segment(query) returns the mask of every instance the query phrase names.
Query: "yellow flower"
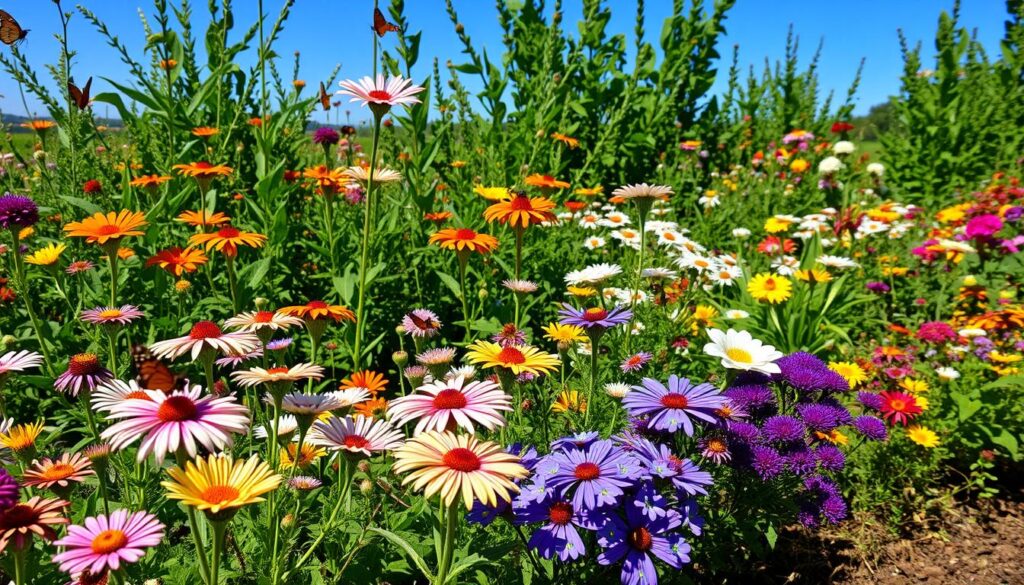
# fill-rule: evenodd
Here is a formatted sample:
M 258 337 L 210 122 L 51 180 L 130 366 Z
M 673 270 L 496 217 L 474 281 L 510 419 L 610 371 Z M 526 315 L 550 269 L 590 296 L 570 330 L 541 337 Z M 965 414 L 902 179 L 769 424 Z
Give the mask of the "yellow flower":
M 16 454 L 34 449 L 36 440 L 43 430 L 43 421 L 41 420 L 35 423 L 23 424 L 16 425 L 12 427 L 5 433 L 0 433 L 0 445 L 9 449 Z
M 900 386 L 909 393 L 916 394 L 928 391 L 930 388 L 927 382 L 923 380 L 916 380 L 912 378 L 905 378 L 900 381 Z
M 797 270 L 795 273 L 796 279 L 813 284 L 820 283 L 826 283 L 832 280 L 832 276 L 827 270 L 819 269 L 811 269 L 809 270 Z
M 573 412 L 574 413 L 582 413 L 586 411 L 587 405 L 586 401 L 579 391 L 573 390 L 561 392 L 557 397 L 551 408 L 552 412 L 561 413 Z
M 820 440 L 826 441 L 833 444 L 842 445 L 847 445 L 849 442 L 849 438 L 844 434 L 837 430 L 834 429 L 825 433 L 815 431 L 815 436 Z
M 939 444 L 939 440 L 935 432 L 926 427 L 918 425 L 912 425 L 907 430 L 907 435 L 910 440 L 919 445 L 928 448 L 933 448 Z
M 591 197 L 596 196 L 601 194 L 604 190 L 603 186 L 597 186 L 590 188 L 579 188 L 575 189 L 574 194 L 580 196 L 587 197 Z
M 565 325 L 558 323 L 552 323 L 542 328 L 545 333 L 544 338 L 557 343 L 563 343 L 567 344 L 587 340 L 584 330 L 580 327 L 575 325 Z
M 480 363 L 485 368 L 499 367 L 509 369 L 515 376 L 525 372 L 535 375 L 545 374 L 556 369 L 560 361 L 557 355 L 546 354 L 534 347 L 525 345 L 503 347 L 497 344 L 483 340 L 479 340 L 468 347 L 466 357 L 470 363 Z
M 511 196 L 507 187 L 492 187 L 476 186 L 473 191 L 486 199 L 492 201 L 501 201 L 509 199 Z
M 990 352 L 988 357 L 990 361 L 1002 364 L 1008 364 L 1015 363 L 1024 359 L 1021 355 L 1009 354 L 995 350 Z
M 767 273 L 763 273 L 753 277 L 747 284 L 747 290 L 753 298 L 759 301 L 766 301 L 773 304 L 783 302 L 789 299 L 792 293 L 792 284 L 787 278 Z
M 18 238 L 20 240 L 24 240 L 29 238 L 36 233 L 34 227 L 25 227 L 19 231 Z
M 234 461 L 230 457 L 212 454 L 205 458 L 197 458 L 195 462 L 188 462 L 184 470 L 179 467 L 174 467 L 166 471 L 173 481 L 164 481 L 160 484 L 168 491 L 167 499 L 181 500 L 183 504 L 214 514 L 233 511 L 243 506 L 264 501 L 261 495 L 276 490 L 283 478 L 275 473 L 256 455 L 247 460 Z
M 792 224 L 792 222 L 786 219 L 775 217 L 770 217 L 766 222 L 764 228 L 767 233 L 777 233 L 787 231 Z
M 568 292 L 575 297 L 580 298 L 586 298 L 594 296 L 598 292 L 593 287 L 568 286 L 567 289 Z
M 318 459 L 326 454 L 325 450 L 307 442 L 304 442 L 296 464 L 299 469 L 305 469 Z M 290 469 L 293 464 L 298 446 L 297 443 L 290 443 L 287 448 L 280 450 L 280 469 Z M 330 412 L 324 414 L 330 415 Z
M 868 377 L 865 371 L 857 364 L 853 362 L 829 362 L 828 367 L 832 370 L 847 380 L 851 389 L 867 380 Z
M 809 162 L 803 159 L 794 159 L 790 164 L 790 170 L 795 173 L 802 173 L 806 171 L 810 166 Z
M 923 411 L 927 411 L 929 408 L 929 402 L 927 398 L 923 396 L 919 395 L 915 395 L 914 400 L 917 406 Z
M 44 247 L 39 249 L 24 257 L 26 263 L 41 266 L 52 266 L 58 262 L 62 253 L 67 247 L 63 244 L 56 244 L 52 243 Z

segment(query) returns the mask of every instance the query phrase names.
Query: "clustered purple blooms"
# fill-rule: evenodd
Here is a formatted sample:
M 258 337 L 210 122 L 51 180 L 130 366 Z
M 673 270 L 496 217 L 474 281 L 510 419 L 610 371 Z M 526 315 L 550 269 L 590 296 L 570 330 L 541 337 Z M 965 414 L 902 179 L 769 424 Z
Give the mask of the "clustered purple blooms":
M 775 375 L 775 379 L 784 381 L 796 389 L 808 392 L 817 391 L 846 392 L 849 388 L 849 384 L 841 375 L 832 370 L 822 361 L 811 354 L 804 352 L 796 352 L 781 358 L 775 362 L 779 367 L 781 372 Z
M 19 500 L 19 485 L 17 481 L 6 469 L 0 468 L 0 511 L 5 511 L 17 504 Z
M 18 195 L 7 192 L 0 199 L 0 228 L 13 230 L 34 226 L 39 220 L 39 211 L 38 206 L 34 200 L 26 196 Z
M 331 127 L 323 126 L 315 130 L 312 139 L 313 143 L 325 146 L 329 146 L 337 144 L 340 139 L 339 133 Z

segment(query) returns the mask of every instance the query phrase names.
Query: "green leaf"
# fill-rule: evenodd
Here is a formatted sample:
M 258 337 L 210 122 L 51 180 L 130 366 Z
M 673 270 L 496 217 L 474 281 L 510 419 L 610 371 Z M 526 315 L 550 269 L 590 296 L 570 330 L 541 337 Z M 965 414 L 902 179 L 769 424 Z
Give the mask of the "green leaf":
M 765 536 L 771 549 L 774 549 L 778 538 L 778 534 L 776 530 L 773 525 L 769 524 L 765 532 Z
M 427 565 L 425 561 L 407 541 L 398 535 L 387 530 L 376 527 L 370 527 L 369 531 L 380 535 L 402 550 L 413 562 L 430 583 L 434 580 L 434 576 Z
M 967 420 L 983 407 L 983 403 L 973 399 L 969 396 L 956 392 L 950 394 L 957 404 L 959 416 L 959 421 L 963 422 Z
M 84 210 L 85 211 L 90 214 L 100 213 L 104 210 L 90 201 L 77 197 L 66 195 L 60 195 L 60 198 L 69 203 Z
M 1014 460 L 1018 458 L 1019 444 L 1018 440 L 1015 436 L 1005 429 L 1001 429 L 1000 434 L 992 437 L 992 441 L 997 445 L 1004 447 Z
M 463 572 L 477 564 L 487 561 L 484 557 L 476 554 L 472 554 L 456 563 L 450 568 L 448 583 L 458 583 L 456 577 Z
M 461 288 L 458 282 L 451 276 L 444 272 L 438 271 L 437 274 L 442 281 L 453 293 L 457 298 L 461 296 Z

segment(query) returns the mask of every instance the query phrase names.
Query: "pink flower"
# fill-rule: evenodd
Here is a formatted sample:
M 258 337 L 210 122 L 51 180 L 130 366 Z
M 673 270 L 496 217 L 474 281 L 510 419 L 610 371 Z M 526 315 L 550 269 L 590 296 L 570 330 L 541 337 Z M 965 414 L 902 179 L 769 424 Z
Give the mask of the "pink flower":
M 193 325 L 188 335 L 155 343 L 149 348 L 156 357 L 174 359 L 187 353 L 191 353 L 191 358 L 196 361 L 204 351 L 231 355 L 247 354 L 254 351 L 261 346 L 259 339 L 255 334 L 244 332 L 224 333 L 216 324 L 210 321 L 199 321 Z
M 969 238 L 973 239 L 980 238 L 987 238 L 995 234 L 1003 227 L 1003 223 L 999 216 L 991 214 L 985 214 L 971 218 L 967 224 L 965 230 L 965 235 Z
M 249 424 L 249 412 L 245 406 L 237 403 L 233 397 L 201 396 L 202 388 L 196 384 L 189 389 L 175 392 L 169 396 L 160 391 L 143 390 L 150 400 L 127 400 L 109 407 L 108 419 L 122 419 L 104 431 L 101 436 L 116 450 L 122 449 L 144 435 L 139 447 L 137 459 L 141 462 L 152 452 L 158 464 L 162 463 L 167 453 L 174 453 L 181 447 L 193 458 L 198 454 L 197 442 L 209 451 L 215 452 L 233 443 L 231 433 L 245 433 Z
M 343 452 L 347 455 L 370 457 L 376 452 L 396 449 L 403 444 L 403 434 L 395 429 L 386 421 L 357 415 L 356 417 L 347 416 L 343 418 L 335 417 L 315 423 L 310 439 L 311 443 L 336 451 Z
M 421 103 L 419 99 L 414 96 L 423 91 L 423 87 L 412 84 L 412 80 L 407 80 L 400 76 L 396 77 L 391 77 L 386 80 L 382 74 L 378 74 L 375 80 L 366 76 L 357 81 L 346 80 L 339 83 L 342 89 L 338 94 L 352 96 L 351 102 L 362 102 L 361 106 L 385 106 L 385 110 L 396 105 Z
M 501 411 L 511 411 L 511 397 L 503 392 L 497 384 L 488 380 L 472 382 L 466 385 L 464 376 L 459 376 L 447 381 L 438 381 L 420 386 L 416 393 L 391 401 L 388 410 L 394 425 L 399 426 L 414 419 L 419 419 L 414 431 L 414 435 L 430 430 L 443 431 L 460 427 L 475 433 L 474 422 L 490 430 L 506 423 Z
M 74 525 L 69 526 L 67 536 L 55 542 L 57 546 L 67 547 L 65 551 L 54 556 L 53 561 L 60 564 L 60 569 L 74 576 L 88 570 L 92 575 L 101 574 L 108 569 L 114 571 L 120 569 L 122 562 L 135 563 L 146 554 L 145 548 L 156 546 L 163 540 L 165 526 L 153 515 L 146 512 L 130 512 L 126 510 L 117 510 L 108 516 L 102 515 L 85 518 L 84 526 Z

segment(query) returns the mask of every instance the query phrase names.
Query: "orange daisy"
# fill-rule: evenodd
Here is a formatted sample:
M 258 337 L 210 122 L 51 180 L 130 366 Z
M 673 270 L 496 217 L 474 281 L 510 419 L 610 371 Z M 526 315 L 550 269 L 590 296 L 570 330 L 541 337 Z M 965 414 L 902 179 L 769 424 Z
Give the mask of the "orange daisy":
M 191 132 L 193 136 L 204 138 L 208 138 L 213 136 L 219 134 L 219 129 L 213 127 L 209 127 L 204 126 L 195 128 Z
M 424 214 L 423 219 L 429 221 L 439 224 L 449 219 L 453 216 L 452 212 L 448 211 L 443 211 L 439 212 L 429 212 Z
M 299 317 L 305 320 L 323 320 L 328 318 L 338 322 L 344 320 L 355 322 L 355 314 L 345 306 L 337 305 L 332 305 L 320 300 L 312 300 L 303 305 L 291 306 L 278 309 L 280 313 Z
M 381 398 L 375 398 L 356 404 L 353 408 L 354 414 L 363 416 L 369 419 L 384 419 L 386 415 L 388 407 L 388 400 Z
M 438 231 L 430 236 L 429 243 L 438 245 L 443 248 L 460 252 L 467 251 L 485 254 L 492 251 L 498 247 L 498 240 L 491 235 L 479 233 L 467 228 L 446 228 Z
M 578 139 L 569 136 L 558 132 L 554 132 L 551 134 L 551 138 L 557 141 L 559 141 L 567 145 L 569 148 L 574 149 L 578 148 L 580 143 Z M 568 187 L 568 184 L 565 186 Z
M 345 178 L 342 173 L 342 169 L 331 169 L 323 165 L 319 165 L 304 170 L 302 174 L 303 178 L 311 179 L 319 189 L 330 188 L 334 189 L 345 182 Z
M 181 174 L 198 179 L 207 180 L 222 176 L 230 176 L 233 172 L 233 168 L 223 165 L 214 165 L 208 162 L 202 161 L 199 162 L 174 165 L 174 169 L 178 170 Z
M 547 221 L 553 221 L 557 218 L 551 210 L 555 208 L 555 203 L 549 199 L 543 197 L 531 198 L 522 193 L 516 193 L 510 200 L 497 202 L 488 207 L 484 212 L 485 219 L 489 222 L 497 221 L 504 224 L 508 223 L 512 228 L 525 229 L 531 225 Z
M 261 247 L 268 240 L 266 236 L 256 233 L 242 231 L 227 224 L 216 232 L 196 234 L 190 237 L 189 244 L 193 246 L 205 245 L 207 253 L 212 249 L 223 252 L 227 257 L 232 258 L 237 255 L 238 245 L 243 245 L 256 248 Z
M 156 265 L 179 278 L 185 272 L 192 273 L 201 265 L 209 260 L 202 250 L 190 247 L 183 249 L 179 247 L 173 247 L 161 251 L 145 262 L 147 267 Z
M 186 210 L 174 218 L 178 221 L 184 222 L 196 227 L 210 225 L 218 225 L 230 222 L 231 218 L 222 212 L 216 212 L 212 214 L 206 214 L 201 211 Z
M 382 374 L 369 370 L 365 370 L 353 373 L 350 377 L 346 378 L 341 382 L 340 389 L 345 390 L 355 388 L 363 388 L 375 395 L 385 389 L 389 382 Z
M 21 127 L 33 130 L 40 133 L 43 133 L 57 126 L 55 122 L 48 120 L 33 120 L 20 124 Z
M 152 174 L 150 175 L 142 175 L 130 181 L 130 186 L 136 187 L 151 188 L 156 187 L 173 179 L 172 177 L 163 175 Z
M 567 182 L 559 180 L 550 175 L 534 174 L 525 178 L 524 181 L 525 185 L 549 189 L 562 189 L 569 188 L 570 184 Z
M 64 226 L 64 231 L 71 237 L 85 237 L 87 243 L 97 243 L 104 246 L 109 241 L 118 242 L 122 237 L 143 235 L 144 233 L 140 228 L 148 225 L 142 212 L 123 210 L 119 213 L 111 212 L 106 214 L 99 212 L 79 222 L 71 222 Z

